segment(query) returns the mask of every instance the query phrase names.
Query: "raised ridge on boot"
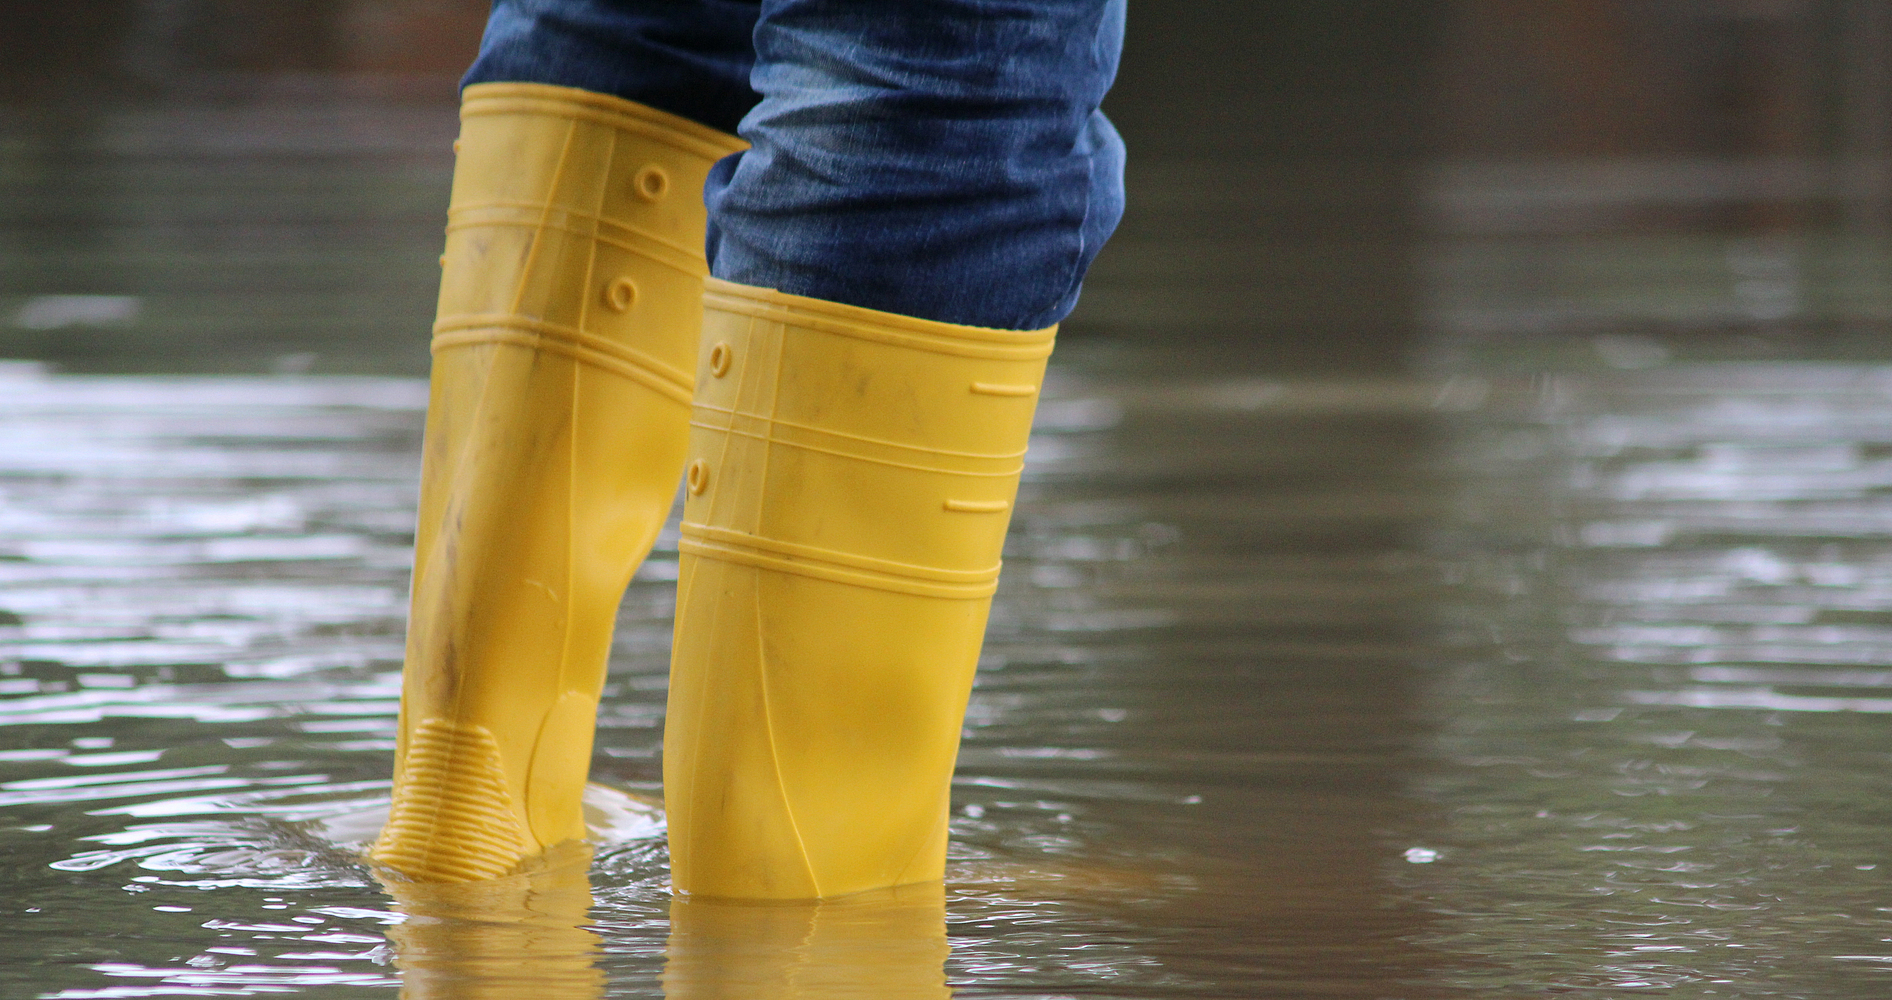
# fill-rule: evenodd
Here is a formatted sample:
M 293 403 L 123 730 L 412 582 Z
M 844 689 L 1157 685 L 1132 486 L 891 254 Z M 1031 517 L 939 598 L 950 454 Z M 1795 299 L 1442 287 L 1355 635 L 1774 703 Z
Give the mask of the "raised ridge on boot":
M 405 763 L 404 794 L 395 800 L 376 857 L 379 862 L 413 876 L 435 881 L 456 881 L 499 877 L 507 873 L 528 848 L 526 833 L 517 822 L 501 765 L 498 745 L 489 731 L 478 725 L 458 725 L 448 720 L 435 718 L 422 721 L 410 734 Z

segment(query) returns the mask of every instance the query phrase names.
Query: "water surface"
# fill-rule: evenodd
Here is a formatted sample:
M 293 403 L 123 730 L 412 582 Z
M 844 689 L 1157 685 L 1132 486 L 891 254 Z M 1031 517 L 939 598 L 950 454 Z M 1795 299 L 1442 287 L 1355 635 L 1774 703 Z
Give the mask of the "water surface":
M 1426 920 L 1383 874 L 1401 861 L 1408 814 L 1400 768 L 1411 757 L 1412 615 L 1400 602 L 1421 584 L 1418 563 L 1398 551 L 1405 525 L 1427 508 L 1413 453 L 1423 396 L 1398 385 L 1122 384 L 1122 370 L 1151 364 L 1101 346 L 1073 350 L 1051 379 L 956 779 L 952 872 L 942 897 L 803 913 L 672 912 L 659 827 L 631 824 L 595 847 L 587 895 L 583 860 L 475 901 L 388 894 L 329 828 L 387 795 L 423 383 L 376 378 L 59 376 L 16 365 L 0 393 L 5 531 L 0 537 L 0 800 L 9 861 L 2 980 L 24 996 L 259 995 L 288 988 L 342 996 L 397 988 L 401 976 L 479 976 L 641 996 L 750 986 L 769 996 L 900 989 L 1000 996 L 1377 995 L 1426 961 L 1402 940 Z M 668 530 L 624 600 L 593 770 L 597 782 L 623 792 L 656 794 L 676 537 Z M 799 941 L 824 942 L 827 987 L 809 988 Z M 864 981 L 849 971 L 861 955 L 898 959 Z

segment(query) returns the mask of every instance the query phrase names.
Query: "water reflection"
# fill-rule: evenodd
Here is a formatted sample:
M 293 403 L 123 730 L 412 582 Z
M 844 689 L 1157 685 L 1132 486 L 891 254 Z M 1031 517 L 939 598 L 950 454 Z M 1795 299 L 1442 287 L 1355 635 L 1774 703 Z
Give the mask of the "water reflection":
M 592 899 L 588 875 L 593 851 L 583 843 L 568 843 L 552 850 L 528 871 L 492 881 L 445 884 L 420 884 L 385 875 L 380 881 L 405 919 L 387 929 L 402 980 L 402 996 L 411 1000 L 593 1000 L 604 996 L 605 976 L 596 964 L 601 948 L 601 938 L 586 926 Z
M 750 1000 L 840 1000 L 844 998 L 948 1000 L 944 966 L 948 953 L 944 886 L 932 883 L 808 903 L 766 903 L 676 898 L 671 901 L 661 989 L 670 1000 L 740 997 Z M 606 978 L 598 965 L 603 939 L 588 926 L 593 899 L 588 876 L 593 851 L 586 845 L 568 843 L 528 871 L 492 882 L 432 885 L 380 878 L 402 919 L 386 931 L 406 999 L 592 1000 L 605 996 Z
M 1451 472 L 1462 490 L 1437 539 L 1459 600 L 1450 619 L 1455 650 L 1435 674 L 1436 765 L 1418 786 L 1444 819 L 1405 880 L 1447 918 L 1426 940 L 1465 957 L 1447 979 L 1461 991 L 1689 989 L 1691 995 L 1828 997 L 1880 995 L 1892 922 L 1886 907 L 1886 718 L 1892 699 L 1892 510 L 1885 498 L 1892 481 L 1892 370 L 1873 364 L 1658 362 L 1624 371 L 1600 347 L 1591 365 L 1529 380 L 1494 377 L 1490 407 L 1450 426 Z
M 888 1000 L 947 1000 L 951 995 L 942 966 L 948 955 L 943 885 L 924 883 L 820 902 L 763 904 L 678 897 L 671 902 L 669 935 L 662 984 L 667 1000 L 705 1000 L 740 997 L 752 1000 L 840 1000 L 844 998 L 884 998 Z
M 388 379 L 87 377 L 0 368 L 0 493 L 0 821 L 0 993 L 78 998 L 394 989 L 535 991 L 829 993 L 989 996 L 1375 996 L 1430 958 L 1401 940 L 1425 920 L 1395 899 L 1381 869 L 1408 847 L 1401 789 L 1412 732 L 1411 603 L 1421 578 L 1398 544 L 1431 506 L 1417 470 L 1419 413 L 1474 403 L 1477 393 L 1377 380 L 1277 381 L 1244 378 L 1181 350 L 1131 352 L 1082 341 L 1062 348 L 1035 441 L 956 778 L 949 885 L 876 907 L 861 899 L 757 914 L 691 903 L 671 911 L 660 813 L 632 794 L 599 794 L 591 902 L 534 884 L 496 901 L 384 892 L 357 859 L 387 795 L 422 383 Z M 647 796 L 657 791 L 676 535 L 667 530 L 624 601 L 601 713 L 594 778 Z M 524 916 L 510 923 L 466 919 L 480 905 Z

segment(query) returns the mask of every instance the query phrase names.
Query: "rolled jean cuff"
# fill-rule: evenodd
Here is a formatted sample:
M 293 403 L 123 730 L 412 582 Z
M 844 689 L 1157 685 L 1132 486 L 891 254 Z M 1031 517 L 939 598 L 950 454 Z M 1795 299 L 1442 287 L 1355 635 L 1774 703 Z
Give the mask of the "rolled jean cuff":
M 1114 76 L 1123 33 L 1123 0 L 765 0 L 756 32 L 757 65 L 751 79 L 762 99 L 738 127 L 753 148 L 717 163 L 705 189 L 710 218 L 707 252 L 712 276 L 739 283 L 942 322 L 1004 329 L 1035 330 L 1058 323 L 1073 308 L 1088 266 L 1122 215 L 1124 145 L 1098 107 Z
M 761 0 L 495 0 L 476 60 L 461 83 L 524 82 L 573 87 L 632 100 L 731 134 L 758 98 L 748 82 L 755 56 L 751 39 Z

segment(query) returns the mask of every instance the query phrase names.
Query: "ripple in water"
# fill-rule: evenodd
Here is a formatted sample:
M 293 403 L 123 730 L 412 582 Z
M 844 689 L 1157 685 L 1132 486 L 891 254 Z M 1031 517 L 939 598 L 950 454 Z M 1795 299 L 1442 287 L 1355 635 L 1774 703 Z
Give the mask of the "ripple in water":
M 1892 707 L 1892 372 L 1868 365 L 1682 364 L 1524 379 L 1463 375 L 1445 383 L 1200 381 L 1191 362 L 1077 344 L 1050 377 L 955 783 L 950 879 L 938 890 L 760 910 L 669 898 L 657 783 L 676 535 L 668 528 L 623 602 L 594 765 L 604 831 L 590 848 L 485 886 L 450 890 L 380 882 L 355 858 L 387 795 L 423 385 L 403 380 L 64 378 L 8 368 L 1 398 L 0 548 L 0 993 L 65 998 L 285 993 L 595 996 L 1412 997 L 1655 990 L 1700 996 L 1877 997 L 1886 967 L 1886 714 Z
M 594 845 L 507 880 L 458 890 L 379 882 L 356 858 L 386 806 L 425 383 L 401 379 L 64 377 L 14 365 L 0 376 L 0 678 L 0 993 L 64 998 L 304 993 L 353 997 L 406 987 L 430 995 L 673 995 L 945 997 L 959 995 L 1220 995 L 1233 976 L 1261 983 L 1304 981 L 1294 962 L 1257 973 L 1230 966 L 1180 971 L 1165 957 L 1183 936 L 1240 951 L 1245 889 L 1209 887 L 1231 852 L 1211 844 L 1193 854 L 1174 839 L 1207 806 L 1253 810 L 1244 777 L 1327 760 L 1175 738 L 1171 729 L 1203 720 L 1162 696 L 1182 676 L 1227 674 L 1232 653 L 1204 650 L 1174 661 L 1161 639 L 1187 617 L 1245 643 L 1240 597 L 1214 588 L 1179 602 L 1169 560 L 1186 525 L 1265 470 L 1221 470 L 1205 495 L 1162 485 L 1205 468 L 1186 448 L 1129 460 L 1116 435 L 1140 421 L 1160 440 L 1197 435 L 1187 421 L 1253 419 L 1249 396 L 1204 404 L 1185 391 L 1120 402 L 1111 386 L 1063 368 L 1047 395 L 958 780 L 950 885 L 836 903 L 757 910 L 670 899 L 656 793 L 677 534 L 669 527 L 624 600 L 594 762 Z M 1191 932 L 1173 917 L 1186 900 L 1219 900 Z M 1237 719 L 1247 695 L 1221 707 Z
M 1417 785 L 1443 812 L 1439 863 L 1409 870 L 1405 881 L 1451 918 L 1424 939 L 1464 961 L 1446 980 L 1460 992 L 1671 990 L 1691 996 L 1866 997 L 1882 993 L 1892 921 L 1887 909 L 1887 714 L 1892 698 L 1892 370 L 1860 365 L 1702 363 L 1496 384 L 1493 406 L 1448 428 L 1458 499 L 1439 533 L 1444 569 L 1462 597 L 1452 614 L 1456 651 L 1439 664 L 1434 692 L 1438 763 Z

